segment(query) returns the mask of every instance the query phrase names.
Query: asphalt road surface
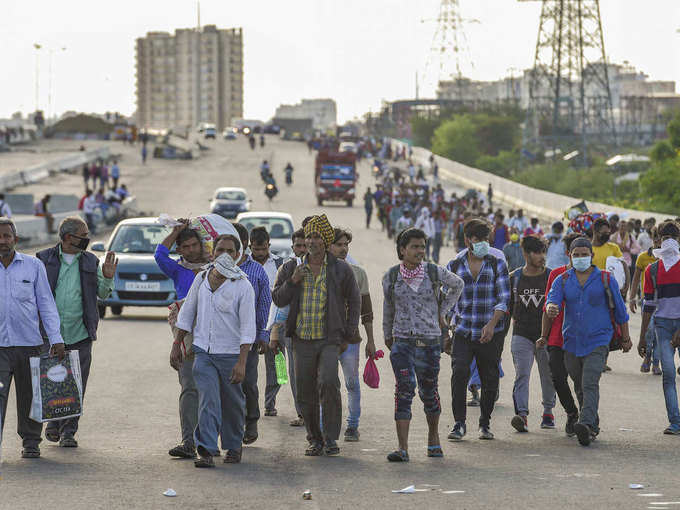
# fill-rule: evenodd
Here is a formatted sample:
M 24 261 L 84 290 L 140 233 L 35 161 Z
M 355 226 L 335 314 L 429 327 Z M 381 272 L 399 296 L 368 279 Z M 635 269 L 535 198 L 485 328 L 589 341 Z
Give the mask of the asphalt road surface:
M 306 444 L 304 430 L 287 425 L 295 416 L 289 387 L 282 387 L 278 400 L 279 417 L 261 417 L 258 442 L 245 448 L 241 465 L 218 465 L 214 470 L 196 470 L 191 461 L 171 459 L 166 452 L 179 441 L 177 373 L 167 364 L 171 340 L 163 309 L 126 308 L 121 317 L 108 316 L 101 323 L 76 449 L 64 449 L 44 441 L 40 460 L 21 459 L 13 396 L 9 403 L 3 445 L 0 508 L 70 509 L 115 508 L 414 508 L 646 508 L 650 503 L 680 501 L 677 470 L 679 438 L 661 435 L 667 423 L 660 377 L 640 373 L 637 353 L 613 354 L 609 360 L 614 372 L 603 375 L 601 385 L 601 435 L 588 449 L 564 435 L 565 414 L 558 404 L 556 410 L 557 430 L 542 430 L 538 427 L 542 410 L 536 368 L 531 382 L 530 434 L 518 434 L 511 427 L 513 370 L 508 338 L 503 356 L 506 375 L 501 381 L 501 395 L 491 420 L 496 441 L 479 441 L 476 432 L 479 408 L 469 409 L 467 441 L 455 444 L 445 441 L 451 423 L 450 358 L 443 354 L 440 387 L 443 411 L 440 428 L 445 458 L 426 458 L 426 424 L 419 399 L 414 399 L 409 464 L 389 464 L 384 456 L 396 447 L 393 416 L 393 376 L 388 358 L 377 361 L 382 380 L 377 391 L 362 385 L 361 441 L 341 444 L 340 457 L 307 458 L 303 454 Z M 349 252 L 368 270 L 376 315 L 374 336 L 382 349 L 380 277 L 396 260 L 394 245 L 374 226 L 366 231 L 361 199 L 350 209 L 341 204 L 317 207 L 313 191 L 313 159 L 304 145 L 268 137 L 266 147 L 251 151 L 244 139 L 208 141 L 211 150 L 195 161 L 150 160 L 141 166 L 138 147 L 114 145 L 122 154 L 122 179 L 138 197 L 141 210 L 168 213 L 177 217 L 205 213 L 214 187 L 229 185 L 246 187 L 254 201 L 252 210 L 269 210 L 257 169 L 263 158 L 269 159 L 281 190 L 271 208 L 292 213 L 297 224 L 307 215 L 324 211 L 333 224 L 351 228 L 355 236 Z M 54 177 L 30 188 L 30 192 L 82 192 L 80 175 Z M 289 160 L 295 168 L 293 187 L 286 188 L 282 169 Z M 367 166 L 363 166 L 359 191 L 374 183 Z M 426 490 L 405 496 L 391 491 L 412 485 Z M 442 249 L 442 261 L 448 261 L 454 253 L 451 247 Z M 632 337 L 637 340 L 639 315 L 633 320 Z M 174 499 L 161 495 L 168 487 L 178 492 Z M 260 363 L 260 390 L 264 390 L 264 366 Z M 313 500 L 303 502 L 302 495 L 309 488 Z M 631 482 L 645 485 L 643 490 L 630 490 Z M 664 494 L 657 497 L 639 497 L 640 492 Z

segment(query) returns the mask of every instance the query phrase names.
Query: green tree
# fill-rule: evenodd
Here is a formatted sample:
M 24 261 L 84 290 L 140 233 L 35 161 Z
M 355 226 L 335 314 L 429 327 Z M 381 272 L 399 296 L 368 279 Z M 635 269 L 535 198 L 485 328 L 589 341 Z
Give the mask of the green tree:
M 434 132 L 432 139 L 432 151 L 437 154 L 446 158 L 471 166 L 476 162 L 477 158 L 481 155 L 478 144 L 478 137 L 475 125 L 468 115 L 460 115 L 443 122 Z
M 670 144 L 676 151 L 680 149 L 680 113 L 677 113 L 672 120 L 668 123 L 667 128 L 667 132 L 669 136 L 669 140 Z
M 669 214 L 680 215 L 680 186 L 677 185 L 680 181 L 680 158 L 674 159 L 668 159 L 657 164 L 640 177 L 640 181 L 643 194 L 643 201 L 649 209 Z
M 510 151 L 518 147 L 520 136 L 519 124 L 516 118 L 512 116 L 491 115 L 482 113 L 470 116 L 475 125 L 480 147 L 482 153 L 494 156 L 498 155 L 501 150 Z
M 411 121 L 412 137 L 414 146 L 423 147 L 429 149 L 431 145 L 432 138 L 437 127 L 441 124 L 442 120 L 439 118 L 434 118 L 414 117 Z
M 650 157 L 655 163 L 659 163 L 669 159 L 676 158 L 677 154 L 670 142 L 667 140 L 661 140 L 655 144 L 650 153 Z
M 483 155 L 478 158 L 475 163 L 475 167 L 495 174 L 504 177 L 510 177 L 519 166 L 519 157 L 518 153 L 509 151 L 501 150 L 497 156 Z

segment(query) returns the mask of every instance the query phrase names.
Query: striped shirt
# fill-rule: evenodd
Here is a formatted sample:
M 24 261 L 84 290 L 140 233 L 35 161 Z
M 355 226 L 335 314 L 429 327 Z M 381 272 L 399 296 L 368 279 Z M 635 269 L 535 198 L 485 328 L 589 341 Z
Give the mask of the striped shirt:
M 302 283 L 302 287 L 300 297 L 300 307 L 297 319 L 296 330 L 298 337 L 306 340 L 317 339 L 321 339 L 325 337 L 327 298 L 327 283 L 326 279 L 327 267 L 327 260 L 325 257 L 319 274 L 316 278 L 311 271 L 306 271 Z
M 256 341 L 269 342 L 269 333 L 266 329 L 271 304 L 272 300 L 268 277 L 263 267 L 258 263 L 253 260 L 251 256 L 247 256 L 249 257 L 239 266 L 246 274 L 250 283 L 253 288 L 255 296 L 256 328 Z
M 680 319 L 680 262 L 676 263 L 667 272 L 661 260 L 656 263 L 658 265 L 658 269 L 656 281 L 657 285 L 656 294 L 657 298 L 655 302 L 655 291 L 651 276 L 651 269 L 654 264 L 650 264 L 645 270 L 644 289 L 645 300 L 643 310 L 644 312 L 655 313 L 655 317 L 669 319 Z

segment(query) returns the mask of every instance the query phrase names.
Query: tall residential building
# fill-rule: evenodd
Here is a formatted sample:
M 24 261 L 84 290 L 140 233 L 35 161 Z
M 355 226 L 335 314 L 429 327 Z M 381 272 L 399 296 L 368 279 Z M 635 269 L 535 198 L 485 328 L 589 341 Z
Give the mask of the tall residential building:
M 276 109 L 275 118 L 292 119 L 311 119 L 313 128 L 315 129 L 324 130 L 336 127 L 337 121 L 337 110 L 335 101 L 332 99 L 303 99 L 300 103 L 293 105 L 288 105 L 282 104 Z
M 173 36 L 167 32 L 151 32 L 136 41 L 136 75 L 137 121 L 139 127 L 152 129 L 175 128 L 192 128 L 203 122 L 215 124 L 219 130 L 231 124 L 231 119 L 243 117 L 243 41 L 241 28 L 219 29 L 214 25 L 207 25 L 201 28 L 178 29 Z

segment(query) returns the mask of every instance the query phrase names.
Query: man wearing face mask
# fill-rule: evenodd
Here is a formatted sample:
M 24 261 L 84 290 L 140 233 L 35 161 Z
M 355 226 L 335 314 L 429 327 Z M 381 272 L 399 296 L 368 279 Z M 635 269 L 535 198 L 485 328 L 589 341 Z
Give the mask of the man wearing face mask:
M 76 216 L 65 218 L 59 226 L 60 243 L 53 247 L 37 253 L 36 257 L 45 265 L 50 286 L 54 296 L 60 319 L 60 329 L 66 350 L 77 350 L 79 354 L 84 397 L 91 366 L 93 341 L 97 339 L 97 329 L 99 318 L 97 306 L 97 298 L 106 299 L 112 291 L 117 262 L 114 252 L 108 252 L 102 265 L 95 255 L 86 251 L 90 240 L 87 223 Z M 77 447 L 78 443 L 74 437 L 78 429 L 79 417 L 49 422 L 45 431 L 45 436 L 49 441 L 58 442 L 61 447 Z
M 647 350 L 646 335 L 650 320 L 653 314 L 658 346 L 660 353 L 664 394 L 668 418 L 670 423 L 663 434 L 680 435 L 680 414 L 675 380 L 676 376 L 674 360 L 675 351 L 680 345 L 680 228 L 677 223 L 669 220 L 662 223 L 656 228 L 661 241 L 661 248 L 653 250 L 654 256 L 660 259 L 647 267 L 645 271 L 644 286 L 645 301 L 644 302 L 642 324 L 638 346 L 639 355 L 644 358 Z
M 614 302 L 614 320 L 621 328 L 623 352 L 628 352 L 632 346 L 629 334 L 628 323 L 629 318 L 616 279 L 592 264 L 592 242 L 583 237 L 573 241 L 570 250 L 572 268 L 555 279 L 548 296 L 546 310 L 547 317 L 555 319 L 564 305 L 563 338 L 564 362 L 569 374 L 575 382 L 575 387 L 582 387 L 583 401 L 578 423 L 573 428 L 581 445 L 588 446 L 599 432 L 599 382 L 609 351 L 609 345 L 614 332 L 608 300 L 610 295 Z M 609 294 L 604 285 L 609 285 Z
M 499 381 L 499 362 L 503 347 L 505 319 L 510 299 L 510 288 L 508 270 L 505 261 L 490 254 L 488 240 L 491 230 L 489 222 L 474 218 L 465 223 L 464 231 L 467 250 L 449 263 L 447 269 L 462 278 L 465 284 L 463 292 L 457 305 L 455 317 L 455 333 L 451 347 L 447 345 L 447 352 L 451 352 L 453 373 L 452 378 L 453 410 L 455 424 L 448 438 L 453 441 L 462 440 L 466 433 L 466 398 L 471 362 L 475 358 L 481 380 L 482 392 L 480 404 L 479 438 L 488 440 L 495 438 L 490 429 L 490 420 L 497 394 Z

